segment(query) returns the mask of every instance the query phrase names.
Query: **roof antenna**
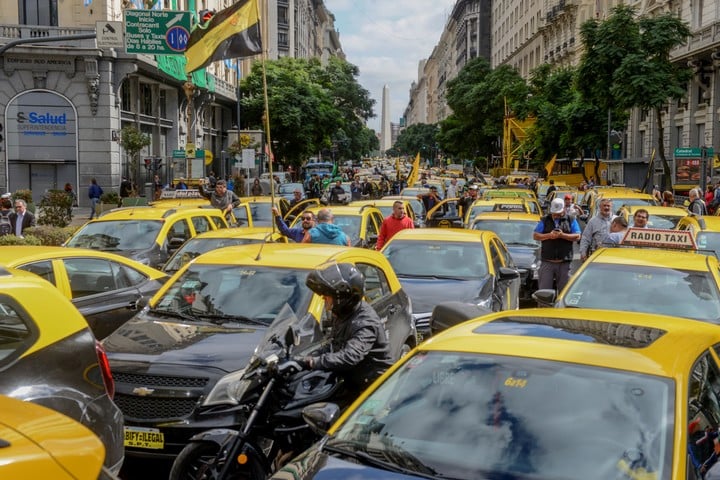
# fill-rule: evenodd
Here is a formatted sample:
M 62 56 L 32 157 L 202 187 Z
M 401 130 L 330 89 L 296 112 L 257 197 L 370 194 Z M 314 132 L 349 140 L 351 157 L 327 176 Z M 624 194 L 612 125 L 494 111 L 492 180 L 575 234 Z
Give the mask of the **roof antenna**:
M 265 244 L 266 244 L 273 234 L 273 232 L 268 232 L 264 237 L 257 255 L 255 258 L 255 261 L 259 261 L 261 258 L 261 254 Z

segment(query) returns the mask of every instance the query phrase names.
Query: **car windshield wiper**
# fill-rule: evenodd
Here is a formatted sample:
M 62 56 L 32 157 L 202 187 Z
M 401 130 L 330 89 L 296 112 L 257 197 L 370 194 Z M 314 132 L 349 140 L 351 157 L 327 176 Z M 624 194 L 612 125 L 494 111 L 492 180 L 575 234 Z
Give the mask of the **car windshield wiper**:
M 528 242 L 507 242 L 506 240 L 505 244 L 508 246 L 523 246 L 534 247 L 538 247 L 539 245 L 538 243 Z
M 325 444 L 322 448 L 323 450 L 352 458 L 363 464 L 374 466 L 390 472 L 405 474 L 433 480 L 450 478 L 435 473 L 434 470 L 425 467 L 429 472 L 418 471 L 401 466 L 396 464 L 376 457 L 366 452 L 357 450 L 352 450 L 345 448 L 353 445 L 348 442 L 341 442 L 335 441 L 330 444 Z M 402 457 L 402 454 L 398 456 Z
M 197 316 L 202 319 L 208 319 L 214 321 L 217 323 L 225 323 L 228 321 L 232 321 L 241 323 L 245 323 L 254 325 L 267 326 L 268 324 L 264 322 L 244 316 L 240 315 L 234 315 L 219 313 L 199 313 Z
M 448 280 L 452 280 L 461 281 L 468 280 L 468 277 L 464 277 L 445 275 L 439 275 L 435 274 L 429 275 L 425 275 L 405 274 L 399 273 L 396 275 L 400 278 L 410 278 L 429 279 Z
M 147 310 L 151 313 L 159 315 L 168 316 L 187 320 L 196 321 L 199 319 L 197 317 L 181 312 L 168 310 L 151 308 L 151 309 Z

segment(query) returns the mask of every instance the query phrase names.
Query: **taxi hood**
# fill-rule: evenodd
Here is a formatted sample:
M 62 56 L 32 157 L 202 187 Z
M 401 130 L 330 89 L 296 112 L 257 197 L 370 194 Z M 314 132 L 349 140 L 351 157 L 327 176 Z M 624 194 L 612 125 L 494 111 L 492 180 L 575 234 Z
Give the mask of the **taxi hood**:
M 117 361 L 154 364 L 178 364 L 205 367 L 230 372 L 243 368 L 247 365 L 255 349 L 265 336 L 268 327 L 236 323 L 223 325 L 199 324 L 184 323 L 181 319 L 159 318 L 149 315 L 141 314 L 124 324 L 104 340 L 103 344 L 111 364 Z
M 476 303 L 490 297 L 492 293 L 492 283 L 490 274 L 483 277 L 468 279 L 460 277 L 454 278 L 441 276 L 437 277 L 420 277 L 398 276 L 403 288 L 411 300 L 414 314 L 430 313 L 437 304 L 450 301 L 455 301 L 467 303 Z

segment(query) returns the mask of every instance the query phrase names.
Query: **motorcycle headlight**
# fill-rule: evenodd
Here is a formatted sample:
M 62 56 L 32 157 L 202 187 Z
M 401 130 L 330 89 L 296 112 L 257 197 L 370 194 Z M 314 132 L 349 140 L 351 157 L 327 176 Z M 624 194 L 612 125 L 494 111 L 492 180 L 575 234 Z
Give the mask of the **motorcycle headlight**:
M 220 379 L 202 403 L 203 406 L 226 404 L 238 405 L 240 401 L 250 385 L 250 380 L 242 379 L 246 369 L 242 369 L 226 375 Z

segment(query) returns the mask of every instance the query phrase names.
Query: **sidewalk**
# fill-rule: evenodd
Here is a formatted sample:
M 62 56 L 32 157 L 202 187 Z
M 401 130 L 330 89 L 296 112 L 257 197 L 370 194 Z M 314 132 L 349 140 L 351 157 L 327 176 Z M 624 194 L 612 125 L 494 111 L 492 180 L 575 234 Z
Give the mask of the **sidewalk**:
M 78 227 L 83 225 L 89 220 L 90 212 L 90 207 L 73 207 L 73 217 L 71 221 L 70 226 L 74 226 Z

